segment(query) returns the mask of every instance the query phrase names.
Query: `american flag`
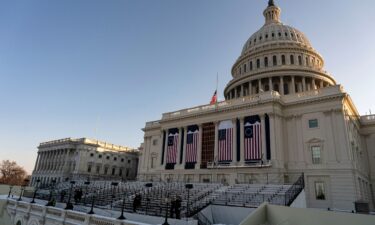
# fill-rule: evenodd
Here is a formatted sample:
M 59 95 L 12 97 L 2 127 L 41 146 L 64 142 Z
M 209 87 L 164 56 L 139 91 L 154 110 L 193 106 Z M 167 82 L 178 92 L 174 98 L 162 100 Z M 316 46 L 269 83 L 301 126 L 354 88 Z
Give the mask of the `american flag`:
M 244 150 L 245 157 L 245 161 L 256 160 L 261 160 L 262 156 L 261 151 L 262 146 L 261 139 L 261 125 L 258 120 L 255 123 L 251 124 L 250 122 L 246 122 L 244 126 L 244 139 L 245 145 L 244 143 L 245 152 Z
M 176 161 L 177 155 L 178 143 L 178 139 L 179 135 L 177 131 L 176 133 L 169 132 L 168 139 L 167 154 L 166 158 L 167 156 L 166 162 L 168 163 L 172 163 L 176 164 L 177 160 Z
M 219 126 L 218 148 L 218 160 L 219 162 L 232 161 L 232 157 L 233 129 L 233 125 L 231 121 L 222 121 Z
M 199 130 L 197 126 L 191 126 L 189 127 L 188 128 L 187 136 L 186 149 L 186 153 L 185 162 L 192 163 L 196 162 L 197 158 L 197 153 L 199 137 Z

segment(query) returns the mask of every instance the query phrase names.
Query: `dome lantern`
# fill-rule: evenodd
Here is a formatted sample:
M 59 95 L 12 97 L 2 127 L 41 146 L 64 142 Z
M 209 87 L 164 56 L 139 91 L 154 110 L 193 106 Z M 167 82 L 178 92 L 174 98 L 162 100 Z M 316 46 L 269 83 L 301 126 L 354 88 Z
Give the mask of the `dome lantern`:
M 264 10 L 263 14 L 265 17 L 266 21 L 265 23 L 266 25 L 272 23 L 281 23 L 280 19 L 281 9 L 275 5 L 274 1 L 273 0 L 269 0 L 268 5 L 268 7 Z

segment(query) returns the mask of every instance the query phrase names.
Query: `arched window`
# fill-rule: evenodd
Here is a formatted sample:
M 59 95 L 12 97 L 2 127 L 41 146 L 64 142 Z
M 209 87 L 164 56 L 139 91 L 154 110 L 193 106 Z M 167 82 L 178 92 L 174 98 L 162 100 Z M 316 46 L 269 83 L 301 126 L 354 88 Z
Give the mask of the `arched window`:
M 257 59 L 257 68 L 260 68 L 260 59 Z
M 300 56 L 298 56 L 298 59 L 299 65 L 302 65 L 302 57 Z
M 277 57 L 275 54 L 273 57 L 273 66 L 276 66 L 277 64 Z
M 285 65 L 286 63 L 285 55 L 282 55 L 282 65 Z
M 250 71 L 253 70 L 253 64 L 251 60 L 250 63 Z
M 268 57 L 265 57 L 264 59 L 264 63 L 265 67 L 268 67 Z
M 294 55 L 290 55 L 290 62 L 293 66 L 294 64 Z

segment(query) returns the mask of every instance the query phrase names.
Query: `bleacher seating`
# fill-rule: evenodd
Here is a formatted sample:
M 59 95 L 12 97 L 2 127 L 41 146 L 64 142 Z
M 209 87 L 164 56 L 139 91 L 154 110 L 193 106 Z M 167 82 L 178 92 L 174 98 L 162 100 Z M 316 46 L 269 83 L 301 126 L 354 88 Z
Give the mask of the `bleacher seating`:
M 38 197 L 44 199 L 49 199 L 52 192 L 52 198 L 59 202 L 68 202 L 69 195 L 71 192 L 70 202 L 74 204 L 90 206 L 95 196 L 95 207 L 105 209 L 120 210 L 125 200 L 125 211 L 133 212 L 133 202 L 136 195 L 141 195 L 141 205 L 137 208 L 136 213 L 158 216 L 164 216 L 166 212 L 167 206 L 166 198 L 170 200 L 175 199 L 178 197 L 181 199 L 181 217 L 190 217 L 208 205 L 212 204 L 247 207 L 257 207 L 266 200 L 272 204 L 285 205 L 287 200 L 286 193 L 292 185 L 262 184 L 237 184 L 229 186 L 225 186 L 221 184 L 193 183 L 193 188 L 188 190 L 185 186 L 185 183 L 179 183 L 153 182 L 151 187 L 146 187 L 146 182 L 128 182 L 116 181 L 115 185 L 110 181 L 91 181 L 89 185 L 85 184 L 85 180 L 77 180 L 70 193 L 71 183 L 69 181 L 63 182 L 39 191 Z M 77 190 L 81 190 L 83 194 L 81 199 L 75 199 L 74 194 Z M 60 194 L 65 191 L 65 195 Z

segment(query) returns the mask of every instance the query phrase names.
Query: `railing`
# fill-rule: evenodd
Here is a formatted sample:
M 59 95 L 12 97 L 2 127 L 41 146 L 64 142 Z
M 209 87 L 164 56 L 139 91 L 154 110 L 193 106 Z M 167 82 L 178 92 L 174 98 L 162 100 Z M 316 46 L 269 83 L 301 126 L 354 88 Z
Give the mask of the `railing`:
M 245 103 L 247 104 L 252 103 L 256 103 L 260 101 L 263 101 L 275 99 L 280 99 L 280 95 L 278 92 L 274 91 L 267 91 L 269 92 L 264 92 L 259 94 L 247 96 L 230 100 L 223 101 L 216 104 L 210 105 L 204 105 L 192 108 L 185 109 L 173 112 L 165 113 L 163 114 L 162 119 L 172 119 L 178 117 L 197 114 L 200 113 L 217 111 L 218 110 L 229 108 L 229 107 L 242 105 Z M 147 123 L 146 126 L 147 128 Z
M 305 186 L 304 179 L 304 175 L 302 172 L 302 174 L 298 180 L 286 191 L 285 196 L 285 205 L 290 206 L 297 197 L 302 190 L 303 190 Z
M 361 123 L 368 123 L 375 122 L 375 114 L 371 115 L 369 115 L 361 116 L 360 119 Z
M 189 116 L 198 114 L 202 113 L 213 112 L 235 106 L 239 106 L 245 104 L 252 104 L 276 99 L 280 99 L 286 103 L 313 98 L 320 96 L 328 96 L 335 95 L 343 93 L 343 89 L 341 85 L 337 85 L 314 90 L 281 96 L 278 91 L 272 91 L 264 92 L 257 94 L 229 100 L 223 101 L 213 105 L 203 105 L 191 108 L 188 108 L 173 112 L 164 113 L 162 116 L 162 120 L 174 119 L 185 116 Z M 159 121 L 152 121 L 146 123 L 146 128 L 160 125 Z

